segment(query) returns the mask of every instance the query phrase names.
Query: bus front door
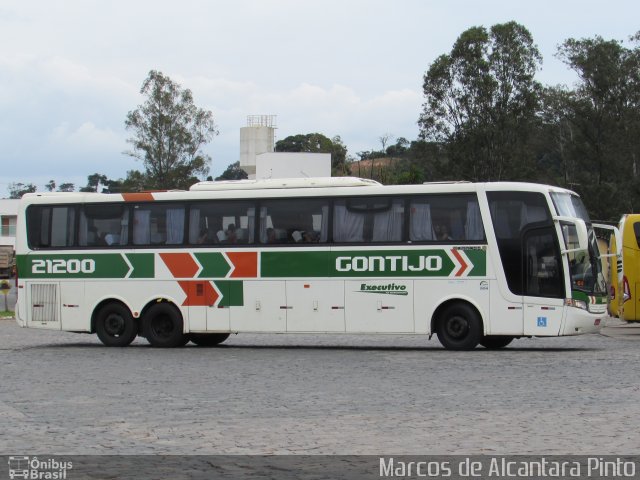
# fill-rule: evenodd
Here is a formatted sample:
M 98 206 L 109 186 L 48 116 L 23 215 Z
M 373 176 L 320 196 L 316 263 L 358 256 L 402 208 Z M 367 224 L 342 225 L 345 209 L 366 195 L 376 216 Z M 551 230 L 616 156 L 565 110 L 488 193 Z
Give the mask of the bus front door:
M 555 230 L 551 227 L 531 228 L 523 234 L 523 253 L 524 269 L 523 287 L 524 331 L 525 335 L 547 336 L 559 334 L 564 312 L 564 285 L 562 272 L 560 251 L 556 241 Z

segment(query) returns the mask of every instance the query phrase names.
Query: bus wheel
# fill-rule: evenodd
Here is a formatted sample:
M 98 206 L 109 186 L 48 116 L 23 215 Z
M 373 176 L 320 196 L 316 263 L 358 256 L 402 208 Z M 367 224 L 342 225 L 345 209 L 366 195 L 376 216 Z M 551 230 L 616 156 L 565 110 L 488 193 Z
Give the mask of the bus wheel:
M 97 315 L 95 325 L 96 332 L 99 339 L 105 346 L 116 347 L 123 347 L 127 346 L 134 340 L 137 335 L 138 331 L 137 325 L 127 307 L 118 303 L 109 303 L 100 309 Z
M 190 334 L 190 340 L 196 345 L 204 347 L 208 347 L 215 346 L 225 341 L 231 335 L 228 333 L 213 333 L 209 334 Z
M 146 338 L 153 347 L 161 347 L 166 348 L 184 346 L 188 341 L 188 337 L 183 332 L 183 320 L 179 311 L 172 305 L 168 303 L 156 303 L 147 310 L 143 317 L 143 327 Z
M 497 335 L 493 336 L 487 336 L 483 337 L 480 343 L 483 346 L 488 349 L 497 349 L 505 347 L 513 341 L 514 337 L 508 336 L 500 336 Z
M 482 338 L 482 323 L 477 313 L 474 308 L 467 304 L 461 303 L 457 303 L 446 308 L 439 317 L 436 329 L 439 341 L 446 349 L 455 350 L 470 350 L 475 348 Z

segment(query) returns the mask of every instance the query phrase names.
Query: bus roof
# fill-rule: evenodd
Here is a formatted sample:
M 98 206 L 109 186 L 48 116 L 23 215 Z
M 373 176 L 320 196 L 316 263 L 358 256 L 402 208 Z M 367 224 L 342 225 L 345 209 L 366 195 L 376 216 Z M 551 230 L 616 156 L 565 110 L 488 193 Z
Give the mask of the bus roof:
M 551 192 L 576 194 L 564 188 L 540 184 L 516 182 L 497 182 L 481 183 L 459 182 L 437 182 L 414 185 L 383 185 L 373 180 L 353 177 L 323 177 L 319 178 L 306 178 L 201 182 L 194 184 L 189 191 L 176 190 L 105 194 L 89 192 L 46 192 L 25 194 L 22 199 L 22 205 L 36 203 L 42 204 L 47 203 L 59 204 L 68 203 L 97 203 L 119 201 L 131 202 L 197 200 L 213 199 L 272 198 L 332 196 L 389 195 L 458 193 L 490 190 L 495 191 L 505 190 Z
M 233 190 L 274 189 L 309 188 L 353 187 L 372 186 L 379 186 L 383 185 L 374 180 L 366 179 L 355 177 L 311 177 L 307 178 L 289 178 L 224 181 L 204 181 L 196 183 L 190 187 L 190 191 L 210 191 Z

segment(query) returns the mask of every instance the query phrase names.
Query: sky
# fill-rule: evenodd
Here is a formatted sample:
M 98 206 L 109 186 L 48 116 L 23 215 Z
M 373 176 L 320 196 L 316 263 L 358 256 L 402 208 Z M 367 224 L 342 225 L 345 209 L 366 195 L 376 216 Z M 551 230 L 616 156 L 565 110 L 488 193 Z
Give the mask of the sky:
M 423 101 L 422 84 L 424 74 L 439 55 L 449 52 L 458 35 L 472 26 L 490 26 L 514 20 L 529 29 L 544 59 L 536 79 L 547 85 L 573 85 L 576 75 L 554 56 L 560 43 L 569 38 L 601 37 L 625 41 L 640 28 L 640 4 L 635 0 L 590 1 L 431 0 L 0 0 L 0 197 L 7 196 L 9 183 L 34 183 L 41 192 L 48 180 L 86 185 L 88 174 L 101 173 L 112 179 L 123 178 L 128 170 L 144 168 L 140 162 L 125 154 L 131 134 L 123 125 L 127 114 L 145 101 L 139 91 L 150 70 L 158 70 L 192 91 L 196 105 L 212 112 L 220 134 L 202 150 L 212 158 L 211 173 L 215 176 L 239 159 L 239 134 L 249 115 L 277 115 L 276 141 L 291 135 L 319 132 L 329 137 L 339 135 L 353 158 L 360 151 L 380 149 L 380 136 L 389 135 L 414 140 L 418 135 L 417 121 Z

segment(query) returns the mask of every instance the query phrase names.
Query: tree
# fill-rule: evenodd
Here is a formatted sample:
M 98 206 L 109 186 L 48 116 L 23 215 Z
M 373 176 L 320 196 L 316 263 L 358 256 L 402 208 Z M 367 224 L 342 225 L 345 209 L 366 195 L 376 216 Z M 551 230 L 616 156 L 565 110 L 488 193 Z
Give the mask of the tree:
M 67 182 L 68 183 L 64 183 L 60 184 L 57 191 L 60 192 L 73 192 L 75 189 L 75 185 L 76 184 Z
M 349 167 L 347 163 L 347 149 L 340 136 L 335 136 L 331 139 L 320 133 L 309 133 L 290 136 L 275 143 L 275 152 L 297 152 L 320 153 L 331 153 L 332 175 L 337 176 L 350 175 Z
M 536 121 L 539 94 L 541 87 L 533 78 L 541 62 L 541 56 L 528 30 L 515 22 L 494 25 L 488 32 L 484 27 L 472 27 L 458 37 L 450 53 L 439 56 L 425 74 L 423 87 L 425 100 L 419 121 L 421 139 L 445 144 L 449 178 L 464 178 L 477 181 L 527 178 L 533 161 L 528 145 L 530 133 Z
M 54 180 L 50 180 L 45 186 L 45 187 L 47 190 L 47 191 L 51 192 L 55 191 L 56 185 L 56 184 Z
M 151 69 L 139 92 L 147 97 L 146 101 L 135 110 L 128 113 L 125 123 L 127 130 L 133 131 L 133 137 L 127 140 L 133 147 L 132 151 L 126 153 L 143 162 L 145 168 L 143 188 L 187 188 L 198 179 L 197 175 L 207 175 L 210 157 L 202 152 L 201 148 L 218 134 L 212 112 L 196 107 L 190 89 L 185 89 L 160 72 Z M 134 177 L 139 180 L 140 174 Z
M 97 173 L 95 173 L 87 176 L 87 185 L 79 189 L 80 192 L 98 192 L 100 185 L 106 186 L 109 181 L 105 175 Z
M 214 179 L 216 180 L 236 180 L 247 179 L 248 177 L 247 173 L 241 169 L 239 161 L 230 164 L 224 172 L 219 176 Z
M 545 99 L 545 111 L 551 112 L 549 120 L 559 134 L 558 145 L 562 150 L 563 160 L 572 170 L 568 180 L 569 185 L 581 193 L 593 217 L 605 220 L 617 220 L 621 212 L 632 212 L 640 210 L 640 167 L 639 163 L 640 139 L 640 48 L 638 44 L 640 37 L 639 33 L 630 38 L 636 48 L 627 48 L 618 40 L 606 40 L 599 36 L 581 39 L 568 39 L 559 47 L 557 56 L 578 74 L 579 81 L 575 89 L 569 92 L 556 88 L 552 92 L 556 102 L 549 101 L 549 95 Z
M 19 182 L 17 183 L 11 183 L 8 188 L 11 199 L 18 199 L 22 197 L 26 193 L 32 193 L 36 191 L 37 187 L 31 183 L 25 184 Z

